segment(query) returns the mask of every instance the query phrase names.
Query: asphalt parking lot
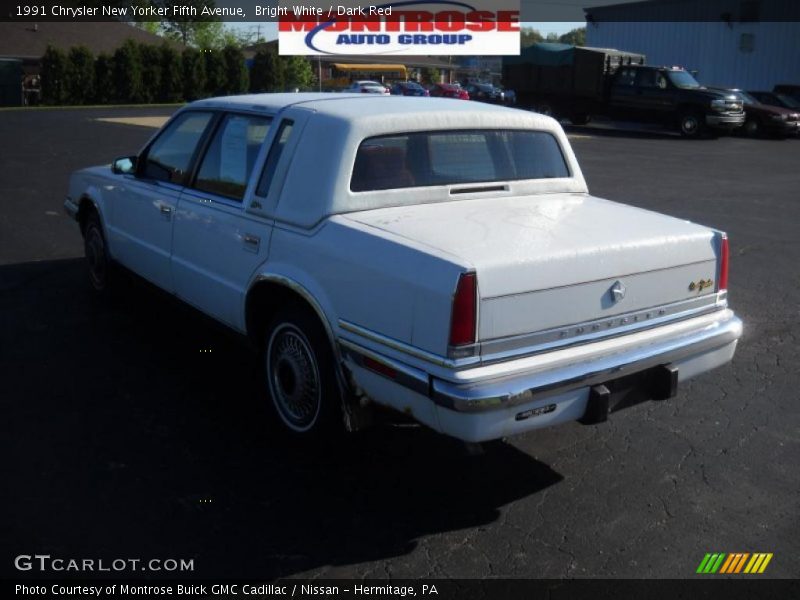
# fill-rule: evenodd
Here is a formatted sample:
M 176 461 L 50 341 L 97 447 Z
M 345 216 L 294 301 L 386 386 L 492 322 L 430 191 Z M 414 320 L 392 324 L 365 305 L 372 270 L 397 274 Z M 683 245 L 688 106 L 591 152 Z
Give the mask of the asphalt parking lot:
M 569 132 L 592 193 L 726 230 L 732 241 L 730 303 L 745 322 L 745 333 L 733 364 L 689 382 L 672 401 L 639 405 L 598 426 L 567 425 L 519 437 L 480 456 L 467 456 L 460 445 L 417 426 L 383 426 L 324 454 L 288 441 L 273 425 L 255 382 L 256 362 L 247 348 L 205 319 L 145 285 L 132 283 L 121 297 L 105 303 L 91 293 L 85 278 L 79 229 L 61 211 L 69 172 L 137 151 L 155 129 L 96 119 L 167 116 L 169 108 L 55 111 L 0 111 L 0 383 L 4 494 L 0 505 L 10 528 L 3 537 L 5 573 L 16 554 L 41 553 L 70 557 L 194 558 L 195 570 L 181 577 L 572 577 L 691 578 L 705 552 L 771 552 L 775 555 L 764 577 L 800 577 L 800 212 L 800 140 L 752 140 L 729 137 L 691 142 L 669 135 L 575 128 Z

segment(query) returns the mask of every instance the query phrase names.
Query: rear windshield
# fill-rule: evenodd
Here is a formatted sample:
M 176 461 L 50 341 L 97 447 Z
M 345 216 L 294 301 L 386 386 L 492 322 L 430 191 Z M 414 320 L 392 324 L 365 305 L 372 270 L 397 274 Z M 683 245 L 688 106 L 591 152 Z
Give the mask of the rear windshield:
M 461 131 L 438 131 L 398 134 L 369 138 L 361 143 L 356 156 L 350 187 L 354 192 L 471 183 L 569 177 L 569 171 L 557 140 L 551 133 L 526 130 L 465 130 Z

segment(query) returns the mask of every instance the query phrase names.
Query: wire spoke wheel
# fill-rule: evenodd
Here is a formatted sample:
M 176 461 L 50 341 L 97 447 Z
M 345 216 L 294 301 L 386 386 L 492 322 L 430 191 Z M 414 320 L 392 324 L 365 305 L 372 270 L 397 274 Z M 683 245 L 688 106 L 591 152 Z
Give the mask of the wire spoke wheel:
M 322 388 L 319 369 L 314 351 L 302 331 L 292 324 L 284 323 L 274 329 L 268 343 L 266 358 L 269 390 L 278 413 L 283 422 L 294 431 L 303 432 L 312 428 L 316 422 L 320 412 L 322 396 Z

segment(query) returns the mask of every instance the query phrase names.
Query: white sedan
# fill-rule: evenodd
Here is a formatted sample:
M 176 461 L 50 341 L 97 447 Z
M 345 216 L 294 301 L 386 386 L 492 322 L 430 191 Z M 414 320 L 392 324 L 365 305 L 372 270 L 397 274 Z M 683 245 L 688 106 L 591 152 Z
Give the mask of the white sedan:
M 352 82 L 350 86 L 344 89 L 343 91 L 349 93 L 365 93 L 386 95 L 390 94 L 390 90 L 385 86 L 378 82 L 370 80 L 361 80 Z
M 134 272 L 251 339 L 262 351 L 264 396 L 287 429 L 300 435 L 321 435 L 337 428 L 358 429 L 376 404 L 399 411 L 440 432 L 471 442 L 491 440 L 573 420 L 595 423 L 641 399 L 665 399 L 677 395 L 680 382 L 731 361 L 743 324 L 728 307 L 728 239 L 722 231 L 592 196 L 565 133 L 553 118 L 494 105 L 431 98 L 377 97 L 366 94 L 267 94 L 202 100 L 183 107 L 137 154 L 74 173 L 64 207 L 81 224 L 92 286 L 102 293 L 112 286 L 119 266 Z

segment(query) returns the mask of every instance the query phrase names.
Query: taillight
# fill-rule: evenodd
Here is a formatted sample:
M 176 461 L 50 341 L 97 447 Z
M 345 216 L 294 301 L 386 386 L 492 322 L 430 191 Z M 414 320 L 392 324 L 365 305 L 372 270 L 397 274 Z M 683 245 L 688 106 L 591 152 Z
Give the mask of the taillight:
M 450 331 L 450 345 L 455 346 L 475 343 L 476 334 L 477 282 L 475 273 L 462 273 L 459 278 L 453 301 L 451 326 Z
M 726 234 L 722 234 L 720 249 L 720 262 L 719 266 L 718 291 L 727 290 L 728 286 L 729 258 L 729 242 Z

